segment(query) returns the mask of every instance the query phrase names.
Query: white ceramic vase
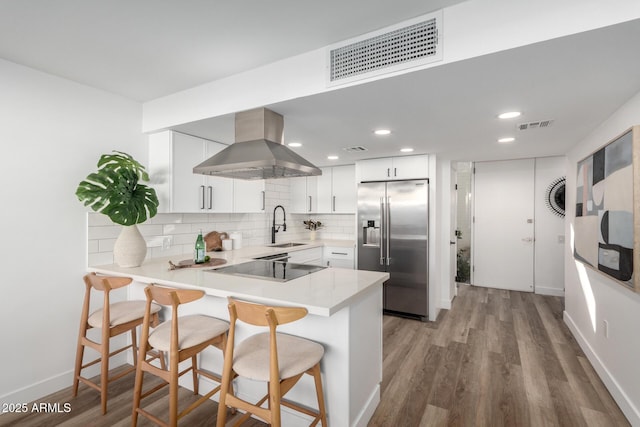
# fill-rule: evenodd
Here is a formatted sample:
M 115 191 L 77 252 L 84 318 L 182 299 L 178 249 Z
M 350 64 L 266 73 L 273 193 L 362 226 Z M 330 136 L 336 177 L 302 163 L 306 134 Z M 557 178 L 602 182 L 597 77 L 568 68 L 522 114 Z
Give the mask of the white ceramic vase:
M 316 240 L 316 230 L 310 230 L 309 240 L 310 239 L 312 241 Z
M 113 251 L 115 263 L 122 267 L 136 267 L 141 265 L 146 256 L 147 248 L 146 243 L 136 224 L 129 226 L 123 226 L 119 235 L 115 243 Z

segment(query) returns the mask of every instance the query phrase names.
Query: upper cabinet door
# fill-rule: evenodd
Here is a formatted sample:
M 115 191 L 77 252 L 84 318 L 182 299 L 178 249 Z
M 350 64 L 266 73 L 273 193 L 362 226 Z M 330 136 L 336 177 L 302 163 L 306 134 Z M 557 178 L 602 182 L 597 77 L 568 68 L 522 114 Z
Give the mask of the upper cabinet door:
M 357 204 L 357 188 L 355 178 L 355 165 L 350 165 L 346 166 L 332 167 L 332 187 L 331 212 L 338 213 L 355 213 Z
M 209 176 L 205 176 L 205 211 L 213 213 L 225 213 L 232 212 L 233 208 L 234 190 L 234 184 L 233 179 L 221 177 Z M 212 141 L 206 141 L 206 154 L 205 158 L 209 158 L 228 146 Z
M 313 213 L 317 211 L 317 176 L 312 176 L 310 177 L 298 177 L 289 179 L 291 203 L 290 208 L 292 213 Z
M 249 180 L 233 179 L 234 185 L 233 212 L 246 213 L 258 213 L 265 212 L 265 180 Z
M 332 167 L 321 168 L 323 174 L 317 177 L 317 196 L 318 200 L 317 207 L 317 213 L 328 213 L 332 212 L 331 206 L 332 208 L 331 202 L 333 193 L 332 186 Z
M 382 181 L 391 179 L 391 173 L 392 163 L 391 158 L 381 158 L 375 159 L 363 160 L 358 162 L 359 172 L 359 177 L 360 181 Z
M 202 162 L 205 157 L 205 144 L 202 139 L 175 132 L 172 132 L 172 175 L 173 179 L 171 193 L 171 212 L 183 212 L 187 213 L 196 212 L 204 212 L 206 204 L 205 197 L 206 197 L 205 178 L 203 175 L 194 174 L 192 170 L 194 166 Z
M 354 213 L 356 210 L 356 193 L 357 189 L 355 179 L 355 165 L 346 165 L 326 168 L 322 168 L 322 175 L 318 177 L 318 200 L 317 213 Z
M 424 155 L 419 155 L 415 156 L 397 157 L 392 158 L 392 179 L 421 179 L 428 178 L 428 156 Z

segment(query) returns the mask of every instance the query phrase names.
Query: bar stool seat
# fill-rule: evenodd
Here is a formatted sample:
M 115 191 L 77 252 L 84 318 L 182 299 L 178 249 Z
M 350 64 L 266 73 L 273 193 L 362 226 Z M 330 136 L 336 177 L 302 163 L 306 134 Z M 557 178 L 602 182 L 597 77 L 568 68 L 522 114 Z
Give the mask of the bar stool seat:
M 179 331 L 178 350 L 189 348 L 210 340 L 223 334 L 229 329 L 229 324 L 224 321 L 204 315 L 189 315 L 179 317 L 178 327 Z M 171 348 L 171 322 L 167 321 L 156 327 L 149 336 L 149 344 L 156 349 L 165 352 L 169 352 Z
M 110 304 L 110 327 L 118 326 L 139 319 L 141 322 L 145 313 L 145 306 L 146 302 L 143 300 L 138 301 L 128 301 L 118 302 Z M 98 309 L 89 316 L 87 320 L 89 325 L 95 328 L 102 328 L 103 324 L 103 309 Z M 152 313 L 156 313 L 160 311 L 161 307 L 155 303 L 152 309 Z
M 279 377 L 283 379 L 290 378 L 305 372 L 321 361 L 324 353 L 323 346 L 313 341 L 277 332 L 277 344 L 279 372 Z M 270 381 L 269 354 L 270 350 L 269 339 L 269 333 L 259 333 L 246 339 L 236 346 L 234 352 L 233 369 L 239 376 L 258 381 Z

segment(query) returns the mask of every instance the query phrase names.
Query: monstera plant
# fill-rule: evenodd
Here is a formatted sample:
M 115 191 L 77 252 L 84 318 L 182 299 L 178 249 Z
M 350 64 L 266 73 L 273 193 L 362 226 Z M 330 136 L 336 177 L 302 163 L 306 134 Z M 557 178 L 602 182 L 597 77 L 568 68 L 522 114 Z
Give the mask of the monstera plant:
M 158 200 L 155 190 L 144 184 L 140 181 L 149 181 L 149 176 L 144 167 L 131 156 L 123 152 L 113 151 L 113 154 L 105 154 L 101 156 L 97 164 L 98 170 L 88 175 L 85 180 L 81 181 L 76 191 L 76 196 L 86 206 L 97 212 L 107 215 L 113 222 L 124 226 L 114 246 L 114 259 L 120 266 L 127 267 L 139 266 L 146 255 L 146 244 L 136 225 L 142 223 L 157 214 Z

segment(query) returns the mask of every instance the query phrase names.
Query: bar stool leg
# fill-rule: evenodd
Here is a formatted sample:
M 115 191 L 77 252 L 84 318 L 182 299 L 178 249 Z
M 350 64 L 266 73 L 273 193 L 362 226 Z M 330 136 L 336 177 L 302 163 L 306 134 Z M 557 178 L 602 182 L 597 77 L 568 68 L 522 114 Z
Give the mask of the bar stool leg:
M 101 400 L 102 414 L 105 415 L 107 411 L 107 398 L 108 386 L 109 364 L 109 343 L 108 328 L 103 328 L 103 333 L 101 345 L 102 352 L 101 357 L 101 378 L 100 382 L 101 394 Z
M 133 366 L 136 367 L 137 365 L 137 361 L 138 357 L 137 355 L 138 349 L 137 345 L 136 332 L 136 328 L 132 328 L 134 329 L 131 329 L 132 349 L 133 357 Z
M 142 370 L 142 366 L 139 362 L 136 369 L 134 389 L 133 403 L 132 422 L 132 427 L 137 427 L 138 415 L 137 409 L 141 406 L 140 405 L 141 400 L 143 377 L 144 373 Z
M 193 355 L 192 358 L 192 371 L 194 395 L 198 395 L 199 393 L 198 375 L 197 370 L 198 363 L 197 362 L 197 355 Z
M 169 377 L 170 397 L 169 426 L 177 426 L 178 414 L 178 366 L 177 355 L 172 354 L 170 357 L 170 371 Z
M 327 423 L 323 390 L 321 376 L 320 365 L 318 362 L 312 369 L 316 390 L 318 402 L 318 408 L 320 415 L 320 419 L 323 427 L 327 427 Z
M 78 339 L 78 343 L 77 348 L 75 364 L 73 384 L 73 397 L 77 397 L 79 385 L 79 378 L 82 366 L 84 351 L 84 346 L 82 342 L 82 333 Z

